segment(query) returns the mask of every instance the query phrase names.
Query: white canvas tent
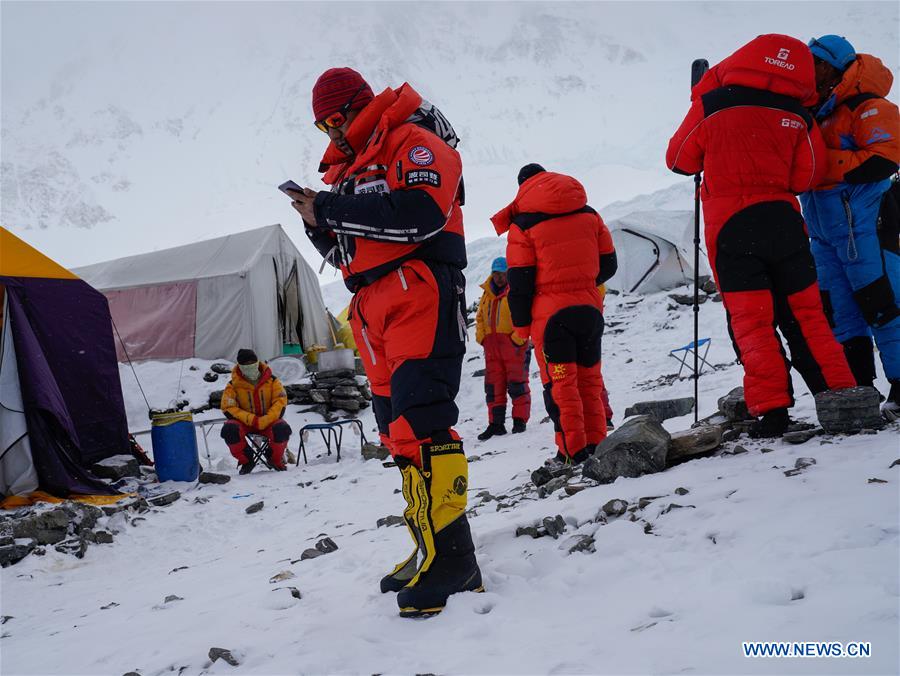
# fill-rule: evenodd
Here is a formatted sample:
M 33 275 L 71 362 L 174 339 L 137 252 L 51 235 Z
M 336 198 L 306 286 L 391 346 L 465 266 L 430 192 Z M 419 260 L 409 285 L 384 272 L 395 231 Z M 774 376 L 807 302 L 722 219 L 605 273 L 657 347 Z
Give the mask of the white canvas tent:
M 240 347 L 253 348 L 262 360 L 281 355 L 284 343 L 299 343 L 305 350 L 315 343 L 331 348 L 333 341 L 318 279 L 280 225 L 275 225 L 155 252 L 113 260 L 76 269 L 75 273 L 107 296 L 115 327 L 131 359 L 233 358 Z M 121 362 L 126 357 L 117 337 L 118 356 Z
M 644 294 L 667 290 L 693 282 L 693 213 L 689 211 L 660 211 L 634 212 L 622 218 L 611 221 L 608 225 L 617 251 L 618 271 L 608 283 L 609 287 L 623 292 Z M 707 274 L 704 253 L 701 257 L 700 274 Z

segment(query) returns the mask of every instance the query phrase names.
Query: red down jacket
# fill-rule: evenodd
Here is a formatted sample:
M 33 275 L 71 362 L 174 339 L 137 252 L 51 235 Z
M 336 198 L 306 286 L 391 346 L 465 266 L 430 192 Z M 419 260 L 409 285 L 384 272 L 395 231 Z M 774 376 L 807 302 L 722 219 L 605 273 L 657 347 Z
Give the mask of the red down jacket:
M 512 203 L 491 218 L 499 235 L 508 232 L 507 253 L 510 307 L 514 328 L 521 338 L 532 337 L 544 387 L 545 403 L 555 426 L 558 449 L 563 457 L 574 458 L 606 437 L 606 414 L 601 398 L 603 383 L 600 371 L 601 341 L 603 329 L 602 298 L 597 287 L 615 273 L 616 255 L 610 234 L 598 213 L 588 206 L 585 189 L 575 178 L 543 170 L 524 181 Z
M 422 99 L 408 83 L 397 89 L 385 89 L 361 110 L 348 129 L 346 140 L 358 152 L 350 160 L 331 142 L 322 160 L 323 181 L 332 186 L 332 192 L 320 192 L 315 200 L 316 228 L 307 228 L 307 234 L 320 253 L 341 270 L 348 288 L 354 292 L 398 268 L 403 261 L 414 259 L 445 263 L 460 269 L 465 267 L 466 259 L 460 198 L 462 163 L 459 153 L 432 132 L 408 120 L 422 104 Z

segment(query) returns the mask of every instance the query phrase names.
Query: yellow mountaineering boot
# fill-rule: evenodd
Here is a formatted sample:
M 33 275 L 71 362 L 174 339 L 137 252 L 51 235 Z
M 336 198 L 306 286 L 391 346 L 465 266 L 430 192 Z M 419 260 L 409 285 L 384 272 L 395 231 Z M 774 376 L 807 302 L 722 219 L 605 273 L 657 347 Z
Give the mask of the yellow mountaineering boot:
M 443 443 L 422 444 L 422 470 L 410 464 L 404 471 L 409 471 L 409 485 L 408 511 L 413 516 L 418 546 L 416 550 L 422 552 L 422 561 L 412 577 L 399 592 L 397 599 L 401 617 L 413 617 L 438 613 L 443 609 L 449 595 L 464 591 L 483 591 L 481 573 L 476 561 L 470 529 L 465 513 L 467 493 L 467 461 L 460 441 L 453 440 Z M 405 564 L 415 561 L 415 553 Z M 406 495 L 406 475 L 404 475 L 404 492 Z
M 402 475 L 402 494 L 407 503 L 403 516 L 410 534 L 415 544 L 415 548 L 409 557 L 394 567 L 393 571 L 381 579 L 380 588 L 382 593 L 393 592 L 399 592 L 414 577 L 417 571 L 417 555 L 422 547 L 421 538 L 416 521 L 416 515 L 419 510 L 419 506 L 413 489 L 414 481 L 414 475 L 418 475 L 418 471 L 407 458 L 399 456 L 396 460 Z

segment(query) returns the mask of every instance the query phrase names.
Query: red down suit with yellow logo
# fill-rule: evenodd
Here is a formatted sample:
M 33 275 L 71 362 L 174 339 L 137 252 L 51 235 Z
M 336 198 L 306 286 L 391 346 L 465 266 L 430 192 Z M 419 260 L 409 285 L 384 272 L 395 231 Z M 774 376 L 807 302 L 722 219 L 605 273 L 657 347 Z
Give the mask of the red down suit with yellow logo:
M 512 203 L 491 218 L 498 235 L 508 231 L 507 253 L 510 309 L 515 330 L 521 338 L 531 337 L 540 369 L 546 406 L 555 426 L 557 446 L 561 455 L 570 458 L 595 445 L 607 436 L 606 416 L 601 397 L 603 386 L 600 364 L 603 327 L 602 299 L 597 286 L 613 275 L 616 268 L 615 251 L 609 231 L 598 214 L 588 205 L 585 189 L 575 178 L 543 170 L 524 181 Z
M 702 198 L 707 250 L 711 267 L 722 296 L 736 352 L 745 369 L 744 388 L 748 408 L 754 416 L 794 404 L 789 368 L 795 366 L 813 393 L 856 385 L 841 348 L 834 338 L 823 311 L 807 234 L 796 195 L 817 185 L 825 170 L 825 151 L 820 132 L 806 108 L 817 101 L 812 54 L 802 42 L 788 36 L 771 34 L 757 37 L 711 69 L 692 90 L 692 107 L 668 145 L 666 161 L 672 171 L 689 175 L 703 171 Z M 790 345 L 789 362 L 775 329 L 776 325 Z

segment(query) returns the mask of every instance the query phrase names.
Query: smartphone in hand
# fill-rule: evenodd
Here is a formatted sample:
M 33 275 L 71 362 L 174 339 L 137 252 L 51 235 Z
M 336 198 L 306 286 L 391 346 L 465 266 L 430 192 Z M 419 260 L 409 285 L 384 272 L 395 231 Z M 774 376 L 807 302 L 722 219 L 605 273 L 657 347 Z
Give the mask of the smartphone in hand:
M 289 190 L 298 192 L 302 194 L 304 189 L 293 181 L 289 180 L 278 186 L 279 190 L 293 199 L 292 195 L 287 191 Z

